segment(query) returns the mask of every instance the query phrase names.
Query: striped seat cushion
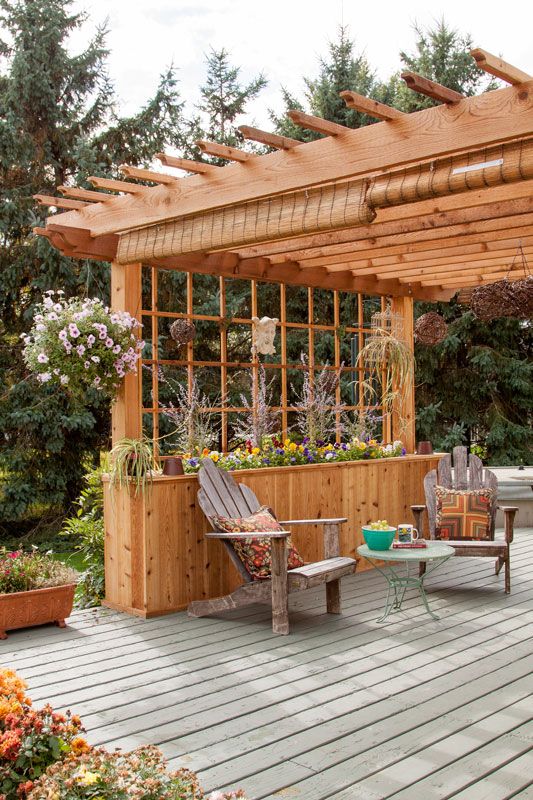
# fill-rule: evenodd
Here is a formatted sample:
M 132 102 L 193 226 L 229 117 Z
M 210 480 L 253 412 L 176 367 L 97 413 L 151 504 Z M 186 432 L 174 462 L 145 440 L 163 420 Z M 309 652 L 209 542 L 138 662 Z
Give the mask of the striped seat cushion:
M 435 538 L 449 540 L 487 540 L 491 539 L 490 530 L 490 515 L 494 494 L 493 490 L 485 488 L 467 491 L 450 489 L 437 485 L 435 489 L 436 501 L 436 515 Z

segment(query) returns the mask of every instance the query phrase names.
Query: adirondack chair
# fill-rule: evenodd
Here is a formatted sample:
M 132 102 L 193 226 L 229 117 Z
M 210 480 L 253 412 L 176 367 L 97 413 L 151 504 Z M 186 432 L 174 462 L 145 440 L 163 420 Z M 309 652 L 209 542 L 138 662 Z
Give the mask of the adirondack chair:
M 417 529 L 422 532 L 422 514 L 427 508 L 430 538 L 435 539 L 436 521 L 436 500 L 435 489 L 436 485 L 459 490 L 469 490 L 487 488 L 494 490 L 494 501 L 491 508 L 490 527 L 490 540 L 446 540 L 446 544 L 452 545 L 456 556 L 496 557 L 495 569 L 497 575 L 504 566 L 505 582 L 505 592 L 510 593 L 511 582 L 510 567 L 510 546 L 513 540 L 513 528 L 517 507 L 503 507 L 505 526 L 504 539 L 495 540 L 495 523 L 498 506 L 496 499 L 498 486 L 496 474 L 483 467 L 482 461 L 475 455 L 468 456 L 466 447 L 458 446 L 453 449 L 453 472 L 451 454 L 446 454 L 439 462 L 437 469 L 429 472 L 424 479 L 426 505 L 411 505 Z M 420 566 L 421 575 L 425 570 L 425 564 L 421 561 Z
M 289 528 L 298 525 L 321 525 L 324 529 L 324 546 L 325 560 L 287 571 L 286 542 L 290 530 L 271 532 L 228 533 L 217 529 L 212 519 L 215 515 L 233 518 L 250 516 L 262 506 L 252 490 L 245 485 L 236 483 L 230 474 L 217 468 L 210 458 L 205 458 L 199 472 L 200 489 L 197 496 L 199 504 L 214 530 L 205 534 L 206 538 L 220 539 L 243 581 L 243 585 L 229 595 L 204 601 L 194 601 L 188 607 L 188 612 L 191 616 L 200 617 L 256 603 L 272 604 L 272 629 L 275 634 L 289 634 L 288 593 L 326 584 L 326 603 L 328 613 L 341 614 L 340 578 L 355 572 L 357 561 L 351 558 L 339 556 L 339 528 L 347 518 L 296 520 L 281 520 L 280 524 Z M 270 580 L 253 580 L 233 548 L 231 539 L 248 539 L 254 536 L 271 539 L 272 570 Z

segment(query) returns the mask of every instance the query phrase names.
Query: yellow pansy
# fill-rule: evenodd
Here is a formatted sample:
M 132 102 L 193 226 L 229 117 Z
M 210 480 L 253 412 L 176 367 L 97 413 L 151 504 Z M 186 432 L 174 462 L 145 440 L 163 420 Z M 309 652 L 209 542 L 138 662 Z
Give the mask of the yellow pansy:
M 256 447 L 254 447 L 251 452 L 252 452 L 253 455 L 256 455 L 260 453 L 260 448 Z
M 297 450 L 297 445 L 293 442 L 289 444 L 289 449 L 292 453 L 293 452 Z
M 366 444 L 364 442 L 360 442 L 359 445 L 358 444 L 360 450 L 365 450 L 366 448 Z
M 217 462 L 219 459 L 219 455 L 217 452 L 214 452 L 210 453 L 210 458 L 215 462 Z
M 284 442 L 285 447 L 289 447 L 291 443 L 290 439 L 288 437 Z

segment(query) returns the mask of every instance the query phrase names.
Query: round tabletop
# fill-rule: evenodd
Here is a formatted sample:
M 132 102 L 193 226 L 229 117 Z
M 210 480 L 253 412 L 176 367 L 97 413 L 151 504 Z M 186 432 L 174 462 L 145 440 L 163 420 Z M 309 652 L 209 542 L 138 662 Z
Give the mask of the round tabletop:
M 372 550 L 365 544 L 358 547 L 357 550 L 358 554 L 366 558 L 387 561 L 427 561 L 435 559 L 444 559 L 454 555 L 454 548 L 439 541 L 427 541 L 427 548 L 405 548 L 382 550 Z

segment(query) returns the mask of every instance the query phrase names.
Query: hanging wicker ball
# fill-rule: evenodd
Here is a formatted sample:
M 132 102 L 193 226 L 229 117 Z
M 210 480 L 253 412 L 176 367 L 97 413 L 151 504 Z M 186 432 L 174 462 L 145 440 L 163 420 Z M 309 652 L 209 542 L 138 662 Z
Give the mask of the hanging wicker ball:
M 419 317 L 415 325 L 414 332 L 415 338 L 417 342 L 426 345 L 433 346 L 438 344 L 443 341 L 447 334 L 448 330 L 448 325 L 442 316 L 435 312 L 428 312 Z
M 533 319 L 533 276 L 529 276 L 513 283 L 513 292 L 515 304 L 515 312 L 514 316 L 519 319 L 529 320 Z
M 170 334 L 179 347 L 183 346 L 194 339 L 196 332 L 195 326 L 191 321 L 184 319 L 176 319 L 170 327 Z
M 478 287 L 473 291 L 470 306 L 477 318 L 483 321 L 488 321 L 499 318 L 510 317 L 521 319 L 533 319 L 533 276 L 529 276 L 523 279 L 512 282 L 506 279 L 484 286 Z

